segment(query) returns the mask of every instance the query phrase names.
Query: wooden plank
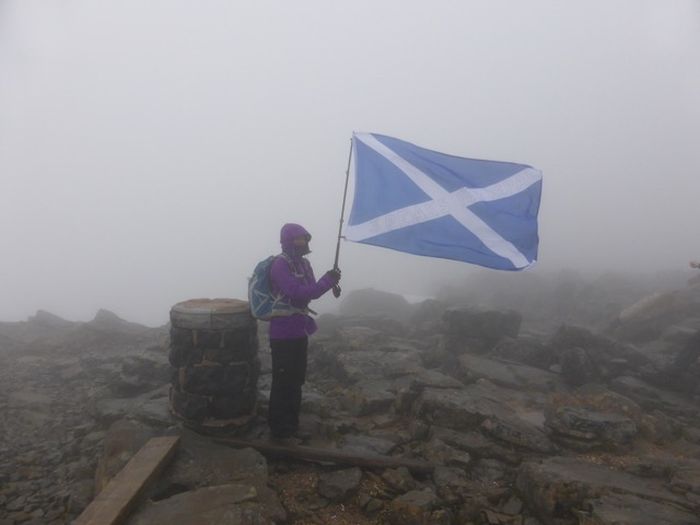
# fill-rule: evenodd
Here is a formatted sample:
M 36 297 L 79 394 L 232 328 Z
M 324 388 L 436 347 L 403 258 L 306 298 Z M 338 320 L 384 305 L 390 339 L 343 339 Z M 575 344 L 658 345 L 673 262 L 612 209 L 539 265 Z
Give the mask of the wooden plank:
M 77 525 L 116 525 L 123 522 L 126 517 L 150 483 L 157 477 L 173 456 L 180 438 L 176 436 L 151 438 L 130 460 L 117 475 L 112 478 L 104 488 L 73 523 Z
M 263 454 L 268 456 L 290 458 L 312 461 L 326 462 L 350 465 L 368 468 L 392 468 L 405 467 L 412 472 L 422 474 L 429 474 L 433 472 L 435 465 L 422 461 L 389 456 L 375 455 L 363 455 L 344 452 L 340 450 L 320 448 L 296 445 L 290 446 L 267 442 L 251 441 L 234 438 L 212 437 L 215 442 L 238 448 L 247 447 L 254 448 Z

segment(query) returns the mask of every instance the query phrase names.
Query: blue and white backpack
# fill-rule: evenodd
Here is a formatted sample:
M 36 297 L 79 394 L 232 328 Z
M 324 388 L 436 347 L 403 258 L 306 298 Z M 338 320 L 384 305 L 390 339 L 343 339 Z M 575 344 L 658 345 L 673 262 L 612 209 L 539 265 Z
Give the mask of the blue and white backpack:
M 283 295 L 275 295 L 272 290 L 270 276 L 271 266 L 278 257 L 283 257 L 290 265 L 293 265 L 285 253 L 275 256 L 270 256 L 258 263 L 254 269 L 252 277 L 249 278 L 248 291 L 248 299 L 251 313 L 256 319 L 268 321 L 273 317 L 290 315 L 298 313 L 308 313 L 308 310 L 303 310 L 295 307 L 285 301 Z

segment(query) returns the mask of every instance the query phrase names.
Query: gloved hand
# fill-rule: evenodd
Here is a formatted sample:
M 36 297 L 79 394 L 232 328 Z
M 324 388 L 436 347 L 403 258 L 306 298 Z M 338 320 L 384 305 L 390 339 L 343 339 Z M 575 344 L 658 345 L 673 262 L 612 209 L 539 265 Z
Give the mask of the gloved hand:
M 337 285 L 341 278 L 341 273 L 340 269 L 336 268 L 326 272 L 325 276 L 329 278 L 330 279 L 334 286 Z

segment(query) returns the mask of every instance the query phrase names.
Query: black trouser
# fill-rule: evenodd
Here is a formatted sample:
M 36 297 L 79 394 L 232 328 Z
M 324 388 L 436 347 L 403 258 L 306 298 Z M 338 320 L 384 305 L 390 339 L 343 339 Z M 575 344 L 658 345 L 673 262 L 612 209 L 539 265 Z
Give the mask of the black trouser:
M 273 436 L 278 437 L 288 437 L 297 431 L 301 401 L 301 392 L 302 386 L 305 381 L 307 361 L 308 337 L 285 340 L 270 340 L 272 359 L 272 384 L 270 393 L 268 422 Z

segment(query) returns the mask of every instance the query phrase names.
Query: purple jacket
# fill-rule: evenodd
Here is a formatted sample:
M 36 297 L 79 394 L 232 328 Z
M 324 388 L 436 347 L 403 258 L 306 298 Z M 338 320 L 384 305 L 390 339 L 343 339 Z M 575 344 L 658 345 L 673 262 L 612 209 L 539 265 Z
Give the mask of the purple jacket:
M 287 257 L 279 257 L 273 262 L 270 272 L 272 291 L 276 293 L 281 293 L 292 306 L 304 310 L 312 299 L 317 299 L 333 287 L 333 280 L 325 276 L 317 282 L 309 261 L 304 257 L 303 248 L 296 247 L 293 242 L 294 238 L 301 236 L 312 237 L 303 227 L 297 224 L 285 224 L 281 231 L 281 243 L 283 252 Z M 314 319 L 307 315 L 299 313 L 286 316 L 273 317 L 270 321 L 269 330 L 269 339 L 292 339 L 304 337 L 313 334 L 317 329 Z

